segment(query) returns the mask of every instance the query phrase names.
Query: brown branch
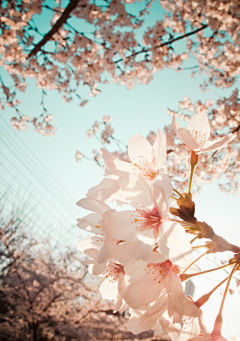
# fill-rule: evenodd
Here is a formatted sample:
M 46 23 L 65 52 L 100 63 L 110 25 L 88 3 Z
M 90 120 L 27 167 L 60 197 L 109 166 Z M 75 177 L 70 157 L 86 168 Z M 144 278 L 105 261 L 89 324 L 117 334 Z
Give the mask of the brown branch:
M 45 45 L 59 29 L 66 21 L 69 17 L 71 12 L 75 9 L 79 1 L 80 0 L 70 0 L 68 5 L 65 9 L 61 16 L 52 27 L 50 31 L 45 35 L 41 41 L 37 43 L 33 49 L 29 54 L 27 58 L 28 59 L 37 54 L 41 49 L 41 47 Z
M 176 38 L 174 38 L 166 42 L 154 47 L 155 48 L 147 49 L 143 49 L 140 51 L 136 52 L 133 54 L 124 58 L 131 58 L 133 55 L 134 57 L 139 54 L 148 52 L 154 49 L 163 47 L 167 45 L 175 42 L 182 39 L 195 34 L 199 32 L 208 27 L 208 25 L 204 24 L 199 29 L 192 31 Z M 116 61 L 113 63 L 117 63 L 123 60 L 123 58 L 121 58 Z
M 240 124 L 231 132 L 233 133 L 238 132 L 238 131 L 240 128 Z

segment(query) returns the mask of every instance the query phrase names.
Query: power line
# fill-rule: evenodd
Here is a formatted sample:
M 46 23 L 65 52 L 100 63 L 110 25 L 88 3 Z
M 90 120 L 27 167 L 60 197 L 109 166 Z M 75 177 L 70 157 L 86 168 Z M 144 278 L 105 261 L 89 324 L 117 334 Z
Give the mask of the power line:
M 38 229 L 39 229 L 45 234 L 46 234 L 46 230 L 45 230 L 31 218 L 30 217 L 25 215 L 28 220 L 33 223 L 34 226 L 38 227 Z M 49 233 L 48 237 L 51 237 L 51 239 L 55 240 L 57 243 L 59 239 L 56 239 Z M 14 204 L 14 203 L 6 197 L 5 196 L 5 200 L 6 200 L 12 204 L 13 206 Z M 23 211 L 19 209 L 20 213 L 24 214 L 24 212 Z M 25 218 L 25 217 L 22 219 L 20 219 L 21 223 L 22 223 Z M 0 200 L 1 202 L 1 197 Z M 1 192 L 0 194 L 2 194 Z
M 52 212 L 48 210 L 48 208 L 39 202 L 39 204 L 38 202 L 39 206 L 43 207 L 45 211 L 47 211 L 51 216 L 53 218 L 57 221 L 59 221 L 59 217 L 58 219 L 55 215 L 54 216 Z M 28 191 L 26 187 L 24 187 L 15 177 L 14 181 L 18 182 L 19 186 L 23 188 L 26 192 Z M 3 181 L 4 179 L 5 183 L 7 183 L 4 178 L 0 176 L 2 179 Z M 3 168 L 7 170 L 7 169 L 3 164 L 2 166 Z M 14 190 L 13 188 L 10 189 Z M 37 192 L 39 193 L 38 190 Z M 30 185 L 30 182 L 29 183 Z
M 60 202 L 58 198 L 56 198 L 55 194 L 52 194 L 46 187 L 46 186 L 42 180 L 40 178 L 40 181 L 27 165 L 23 163 L 23 162 L 10 147 L 8 147 L 4 141 L 0 138 L 0 139 L 2 142 L 12 153 L 20 162 L 37 180 L 38 181 L 41 183 L 47 192 L 50 192 L 50 194 L 57 200 L 59 204 L 65 208 L 65 212 L 66 210 L 72 217 L 72 213 L 68 211 L 68 209 Z M 0 149 L 0 153 L 2 153 L 5 157 L 9 162 L 9 160 Z M 10 163 L 12 164 L 11 161 Z M 15 165 L 14 167 L 16 168 Z M 58 212 L 59 214 L 59 209 Z
M 72 197 L 71 196 L 62 185 L 53 175 L 46 167 L 41 161 L 40 159 L 36 157 L 36 156 L 23 140 L 12 130 L 3 118 L 1 115 L 0 117 L 6 126 L 12 133 L 24 146 L 29 152 L 37 161 L 43 168 L 46 171 L 47 175 L 51 175 L 50 176 L 58 185 L 65 193 L 70 199 L 71 200 L 75 201 L 76 200 Z
M 53 185 L 49 180 L 47 176 L 43 183 L 41 178 L 43 174 L 39 171 L 38 166 L 35 165 L 35 161 L 33 163 L 31 159 L 31 168 L 30 168 L 26 165 L 30 162 L 29 161 L 26 157 L 26 156 L 20 148 L 20 152 L 17 145 L 16 144 L 17 148 L 15 146 L 15 148 L 19 155 L 21 155 L 21 158 L 14 152 L 10 146 L 13 141 L 11 141 L 6 133 L 2 131 L 3 135 L 4 135 L 5 141 L 4 140 L 0 138 L 2 142 L 11 152 L 36 179 L 43 184 L 43 185 L 46 189 L 46 182 L 49 182 L 48 187 L 48 192 L 53 192 L 51 193 L 60 204 L 62 206 L 64 206 L 65 210 L 67 210 L 69 214 L 69 209 L 73 212 L 70 214 L 77 214 L 75 213 L 73 208 L 61 193 L 60 191 L 60 196 L 61 194 L 63 201 L 64 199 L 67 207 L 68 204 L 68 210 L 59 200 L 57 196 L 56 189 L 58 189 L 58 187 L 53 186 Z M 34 174 L 31 170 L 35 167 Z M 25 160 L 26 164 L 21 160 Z M 8 143 L 7 145 L 7 140 L 10 144 L 10 145 Z

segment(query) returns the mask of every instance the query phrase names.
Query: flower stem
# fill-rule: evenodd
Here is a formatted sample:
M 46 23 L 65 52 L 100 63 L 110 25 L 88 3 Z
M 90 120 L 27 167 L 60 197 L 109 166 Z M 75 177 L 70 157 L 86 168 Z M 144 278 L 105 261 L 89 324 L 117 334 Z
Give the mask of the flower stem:
M 173 199 L 178 200 L 176 197 L 172 196 L 169 196 Z
M 228 280 L 223 296 L 219 312 L 219 314 L 222 314 L 223 307 L 225 300 L 228 290 L 230 283 L 230 282 L 235 271 L 239 265 L 237 262 L 233 268 L 229 276 Z
M 183 197 L 181 193 L 175 189 L 172 190 L 179 195 L 181 197 Z
M 217 315 L 214 326 L 211 336 L 212 336 L 212 339 L 218 337 L 218 339 L 221 335 L 222 324 L 223 320 L 222 316 L 222 312 L 225 300 L 229 287 L 232 277 L 235 271 L 239 266 L 239 263 L 235 263 L 235 264 L 228 278 L 228 280 L 223 296 L 221 304 L 218 315 Z
M 193 250 L 200 248 L 207 247 L 205 243 L 204 245 L 193 246 L 192 249 Z
M 235 262 L 233 263 L 229 263 L 219 267 L 212 269 L 196 273 L 190 274 L 181 274 L 180 277 L 182 281 L 184 281 L 188 279 L 189 278 L 200 275 L 214 271 L 216 271 L 216 270 L 224 268 L 234 264 Z
M 201 255 L 196 259 L 188 266 L 187 267 L 182 273 L 184 273 L 195 263 L 201 258 L 208 253 L 207 252 L 207 251 Z
M 198 240 L 198 236 L 194 237 L 190 242 L 191 245 L 197 238 Z
M 192 165 L 191 164 L 191 169 L 189 183 L 188 194 L 191 194 L 191 188 L 193 176 L 194 168 L 196 166 Z
M 198 162 L 198 156 L 193 150 L 191 153 L 190 161 L 191 169 L 189 183 L 188 193 L 190 196 L 191 192 L 191 188 L 192 182 L 193 177 L 194 169 Z
M 195 302 L 195 303 L 199 308 L 208 301 L 208 300 L 213 293 L 230 277 L 228 275 L 226 278 L 217 285 L 208 293 L 202 296 L 196 301 Z

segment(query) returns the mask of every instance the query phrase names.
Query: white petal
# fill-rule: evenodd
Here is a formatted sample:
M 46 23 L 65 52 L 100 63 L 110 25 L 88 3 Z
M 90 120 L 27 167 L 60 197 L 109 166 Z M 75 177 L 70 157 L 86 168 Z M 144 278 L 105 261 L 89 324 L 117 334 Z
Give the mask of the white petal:
M 229 134 L 221 138 L 216 139 L 213 141 L 206 141 L 203 147 L 200 152 L 201 153 L 216 150 L 220 149 L 227 145 L 230 142 L 237 136 L 233 134 Z
M 190 242 L 184 229 L 182 226 L 174 222 L 163 223 L 160 227 L 159 232 L 159 237 L 156 242 L 157 242 L 159 248 L 158 251 L 160 252 L 168 259 L 174 264 L 178 265 L 179 267 L 184 268 L 191 262 L 192 258 L 192 251 Z
M 79 250 L 83 252 L 87 249 L 93 248 L 99 250 L 100 250 L 103 245 L 104 241 L 100 240 L 99 237 L 95 236 L 93 236 L 80 240 L 77 244 L 78 251 Z
M 153 199 L 157 206 L 158 210 L 159 213 L 162 219 L 167 220 L 169 216 L 169 208 L 167 199 L 165 193 L 164 189 L 162 187 L 158 186 L 155 184 L 152 185 L 153 191 Z
M 194 302 L 187 298 L 186 297 L 183 303 L 184 305 L 184 316 L 192 317 L 197 318 L 195 317 L 200 317 L 202 313 L 200 309 L 196 306 Z
M 87 194 L 86 196 L 91 199 L 103 201 L 107 200 L 110 197 L 120 189 L 120 188 L 117 181 L 116 180 L 108 179 L 107 178 L 103 180 L 96 186 L 91 188 Z
M 147 140 L 142 136 L 138 134 L 134 135 L 136 136 L 130 138 L 129 140 L 128 149 L 128 153 L 129 157 L 133 163 L 140 163 L 142 162 L 142 158 L 146 158 L 151 164 L 152 156 L 152 146 L 148 140 Z
M 191 132 L 189 130 L 180 128 L 178 131 L 178 135 L 181 134 L 183 143 L 192 150 L 196 152 L 199 151 L 200 147 L 200 145 L 196 142 L 192 136 Z
M 173 186 L 172 185 L 171 180 L 168 175 L 163 173 L 160 173 L 156 175 L 152 183 L 152 185 L 155 184 L 163 188 L 165 192 L 167 200 L 169 199 L 172 194 L 173 190 Z
M 138 207 L 144 206 L 145 208 L 149 208 L 153 206 L 152 190 L 148 183 L 143 179 L 136 175 L 130 174 L 127 175 L 123 177 L 122 177 L 118 180 L 123 195 L 128 203 L 134 207 Z
M 114 300 L 117 298 L 118 292 L 118 281 L 115 281 L 111 282 L 107 279 L 105 279 L 101 284 L 99 288 L 99 291 L 102 297 L 103 298 L 109 300 Z
M 134 263 L 139 260 L 143 259 L 144 260 L 150 254 L 152 250 L 152 246 L 151 245 L 147 245 L 142 242 L 138 240 L 132 240 L 121 243 L 111 250 L 110 258 L 115 260 L 122 264 L 123 265 L 128 265 Z
M 88 232 L 97 233 L 95 234 L 100 234 L 102 233 L 101 226 L 101 222 L 102 216 L 96 213 L 92 213 L 82 218 L 77 220 L 78 222 L 77 226 L 82 229 Z
M 106 267 L 107 262 L 101 263 L 97 263 L 99 262 L 95 261 L 92 268 L 92 273 L 95 277 L 96 276 L 102 273 L 103 273 Z
M 166 286 L 168 297 L 168 313 L 171 319 L 172 317 L 174 323 L 179 323 L 181 320 L 183 316 L 184 312 L 184 305 L 183 303 L 185 299 L 185 294 L 184 294 L 182 285 L 179 276 L 171 270 L 170 270 L 166 277 L 165 278 Z
M 163 330 L 161 325 L 158 320 L 157 322 L 152 329 L 154 331 L 154 335 L 157 336 L 162 335 L 164 332 L 164 330 Z
M 112 154 L 107 151 L 106 149 L 102 148 L 101 151 L 101 155 L 104 160 L 106 167 L 110 169 L 114 169 L 115 167 L 113 162 L 114 158 Z
M 130 310 L 130 313 L 131 315 L 127 325 L 128 330 L 132 332 L 134 334 L 138 334 L 151 329 L 156 323 L 157 319 L 157 316 L 154 316 L 146 317 L 146 315 L 141 314 L 141 311 L 139 311 L 139 315 L 136 311 Z
M 152 158 L 154 161 L 154 168 L 159 171 L 163 166 L 166 160 L 166 136 L 164 133 L 163 136 L 160 129 L 158 129 L 156 139 L 153 145 L 152 150 Z
M 202 134 L 201 135 L 205 137 L 205 140 L 208 140 L 210 135 L 210 126 L 207 114 L 203 112 L 199 112 L 193 116 L 188 125 L 187 130 L 189 130 L 192 135 L 194 131 L 195 131 Z
M 167 319 L 163 317 L 165 316 L 161 316 L 159 319 L 159 323 L 161 324 L 162 328 L 166 334 L 167 334 L 171 341 L 178 341 L 180 336 L 180 324 L 174 324 L 174 325 Z
M 97 213 L 101 215 L 107 210 L 111 208 L 106 204 L 100 201 L 94 200 L 88 198 L 84 198 L 77 202 L 77 205 L 83 208 Z
M 192 137 L 192 136 L 191 132 L 187 130 L 182 128 L 177 121 L 175 116 L 173 116 L 172 123 L 172 125 L 178 136 L 183 143 L 191 149 L 194 150 L 198 150 L 199 148 L 199 146 Z
M 164 287 L 163 281 L 160 281 L 159 273 L 153 272 L 147 268 L 141 269 L 135 272 L 131 277 L 125 291 L 124 299 L 128 303 L 131 308 L 137 309 L 156 300 Z
M 135 224 L 133 223 L 134 219 L 133 215 L 135 214 L 134 211 L 126 210 L 118 212 L 115 212 L 115 210 L 108 210 L 103 216 L 103 228 L 104 234 L 113 238 L 121 240 L 125 240 L 131 238 L 135 236 L 137 232 L 135 228 Z
M 97 259 L 99 263 L 103 263 L 107 261 L 108 260 L 112 245 L 112 239 L 107 237 L 106 238 L 106 239 L 103 246 L 99 252 L 98 259 Z

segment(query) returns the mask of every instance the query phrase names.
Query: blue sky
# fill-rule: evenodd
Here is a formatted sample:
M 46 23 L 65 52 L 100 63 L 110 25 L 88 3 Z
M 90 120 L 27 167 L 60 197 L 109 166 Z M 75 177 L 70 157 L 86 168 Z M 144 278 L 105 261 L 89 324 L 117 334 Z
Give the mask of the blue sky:
M 49 91 L 46 97 L 46 106 L 49 112 L 55 115 L 53 122 L 58 128 L 54 137 L 45 137 L 34 132 L 31 125 L 25 133 L 11 130 L 10 120 L 15 114 L 14 110 L 8 107 L 0 113 L 0 193 L 4 194 L 10 185 L 8 196 L 8 208 L 12 207 L 10 201 L 21 205 L 27 197 L 31 195 L 24 209 L 30 212 L 32 219 L 29 223 L 34 234 L 40 238 L 49 234 L 55 243 L 60 242 L 74 248 L 78 239 L 84 234 L 75 227 L 76 219 L 88 213 L 76 206 L 76 202 L 84 197 L 89 188 L 96 185 L 102 180 L 104 172 L 92 162 L 83 159 L 79 164 L 75 160 L 75 150 L 79 150 L 88 156 L 92 156 L 92 149 L 101 147 L 95 139 L 88 139 L 84 134 L 95 121 L 101 121 L 104 114 L 112 115 L 115 136 L 127 143 L 128 139 L 136 133 L 146 136 L 150 130 L 163 129 L 164 125 L 169 124 L 172 118 L 167 115 L 167 107 L 175 111 L 178 107 L 178 103 L 186 95 L 194 102 L 199 99 L 204 100 L 229 95 L 233 89 L 221 89 L 211 88 L 206 94 L 200 91 L 199 85 L 203 78 L 199 76 L 193 78 L 189 77 L 190 71 L 178 73 L 172 70 L 164 70 L 154 75 L 154 80 L 147 85 L 136 85 L 133 90 L 128 90 L 122 86 L 118 86 L 110 81 L 110 85 L 100 85 L 101 94 L 95 98 L 91 98 L 85 107 L 80 107 L 74 101 L 70 104 L 65 103 L 56 91 Z M 239 193 L 235 195 L 229 195 L 218 190 L 216 182 L 205 186 L 201 193 L 196 199 L 196 214 L 199 220 L 205 221 L 214 227 L 215 231 L 232 242 L 237 243 L 236 239 L 240 240 L 239 225 L 240 198 Z M 26 93 L 19 96 L 22 102 L 20 108 L 23 113 L 31 117 L 41 111 L 40 103 L 42 94 L 40 90 L 36 88 L 34 80 L 30 80 Z M 152 23 L 157 18 L 156 3 L 151 11 Z M 85 88 L 79 89 L 84 98 L 88 98 L 89 89 Z

